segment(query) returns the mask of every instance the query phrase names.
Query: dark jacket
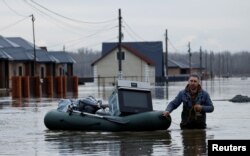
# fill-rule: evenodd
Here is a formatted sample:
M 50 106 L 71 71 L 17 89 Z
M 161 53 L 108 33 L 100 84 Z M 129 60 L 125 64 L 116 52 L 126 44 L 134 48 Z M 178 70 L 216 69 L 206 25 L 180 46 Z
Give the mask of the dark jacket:
M 206 112 L 213 112 L 214 108 L 213 104 L 208 93 L 205 91 L 201 89 L 199 90 L 197 95 L 196 97 L 192 99 L 189 92 L 188 91 L 187 86 L 185 90 L 180 91 L 173 101 L 170 102 L 165 110 L 171 113 L 173 110 L 180 106 L 181 103 L 183 103 L 182 119 L 181 124 L 180 123 L 182 129 L 185 128 L 206 128 Z M 202 105 L 202 109 L 200 113 L 196 113 L 193 108 L 194 104 L 198 104 Z

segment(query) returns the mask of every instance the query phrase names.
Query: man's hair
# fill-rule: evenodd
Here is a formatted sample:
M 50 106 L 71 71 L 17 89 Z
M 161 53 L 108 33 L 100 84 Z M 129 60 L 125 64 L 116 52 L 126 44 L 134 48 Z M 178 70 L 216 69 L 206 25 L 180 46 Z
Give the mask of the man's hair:
M 194 73 L 193 73 L 191 74 L 190 74 L 188 79 L 190 79 L 190 77 L 195 77 L 199 80 L 200 80 L 200 76 L 198 74 Z

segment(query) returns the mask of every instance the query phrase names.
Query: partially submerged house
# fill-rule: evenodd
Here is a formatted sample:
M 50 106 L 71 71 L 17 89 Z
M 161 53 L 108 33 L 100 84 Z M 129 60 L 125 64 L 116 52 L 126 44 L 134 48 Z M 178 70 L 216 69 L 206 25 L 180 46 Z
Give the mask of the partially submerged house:
M 191 67 L 190 69 L 189 63 L 185 60 L 180 60 L 168 59 L 168 77 L 170 81 L 174 81 L 185 80 L 187 79 L 190 73 L 200 73 L 200 71 L 204 71 L 204 67 L 200 67 L 200 65 L 195 63 L 191 63 Z
M 68 53 L 61 51 L 54 52 L 43 49 L 38 47 L 37 46 L 34 53 L 34 48 L 32 44 L 22 38 L 18 37 L 7 38 L 0 36 L 0 88 L 12 88 L 11 79 L 12 76 L 38 76 L 42 78 L 49 76 L 63 76 L 61 75 L 73 76 L 73 65 L 75 61 Z M 36 61 L 34 61 L 34 54 L 36 54 Z
M 123 78 L 126 79 L 138 81 L 147 81 L 153 84 L 162 80 L 164 76 L 164 72 L 163 53 L 162 42 L 158 41 L 156 42 L 123 42 L 121 46 L 122 56 L 122 70 Z M 94 71 L 94 77 L 97 84 L 98 78 L 102 78 L 101 83 L 112 84 L 114 83 L 117 77 L 118 73 L 118 44 L 113 42 L 111 43 L 103 43 L 102 48 L 102 56 L 98 59 L 92 63 Z

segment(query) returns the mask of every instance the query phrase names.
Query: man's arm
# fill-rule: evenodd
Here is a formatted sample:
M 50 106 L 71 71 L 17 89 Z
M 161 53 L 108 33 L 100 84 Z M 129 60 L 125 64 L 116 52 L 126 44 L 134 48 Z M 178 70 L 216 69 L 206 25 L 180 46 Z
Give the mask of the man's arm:
M 210 98 L 209 94 L 206 92 L 205 91 L 206 96 L 206 100 L 204 104 L 203 106 L 202 104 L 202 111 L 207 112 L 213 112 L 214 111 L 214 107 L 211 99 Z
M 166 109 L 166 111 L 170 113 L 175 109 L 178 107 L 180 107 L 178 106 L 182 103 L 182 99 L 183 91 L 180 91 L 177 96 L 176 96 L 174 100 L 171 101 L 168 105 Z

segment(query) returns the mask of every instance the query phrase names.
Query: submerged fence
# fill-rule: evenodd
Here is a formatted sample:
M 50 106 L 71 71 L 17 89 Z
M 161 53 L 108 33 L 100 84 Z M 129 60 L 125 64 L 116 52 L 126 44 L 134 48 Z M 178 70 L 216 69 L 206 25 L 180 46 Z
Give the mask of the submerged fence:
M 20 98 L 31 98 L 29 97 L 36 98 L 44 97 L 49 98 L 65 98 L 69 96 L 72 97 L 77 97 L 78 95 L 78 77 L 74 76 L 69 77 L 63 76 L 59 76 L 55 77 L 49 76 L 42 79 L 38 76 L 34 77 L 24 76 L 13 76 L 12 79 L 12 90 L 11 88 L 12 93 L 12 97 L 13 99 Z

